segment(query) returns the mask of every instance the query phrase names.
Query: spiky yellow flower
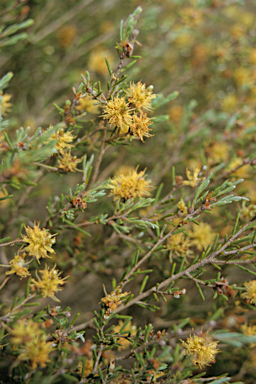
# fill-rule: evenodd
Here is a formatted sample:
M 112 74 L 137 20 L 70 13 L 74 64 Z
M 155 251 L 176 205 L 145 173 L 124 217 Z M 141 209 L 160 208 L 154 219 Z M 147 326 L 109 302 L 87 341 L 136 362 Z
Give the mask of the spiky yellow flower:
M 224 142 L 215 142 L 215 143 L 207 148 L 206 147 L 206 152 L 207 158 L 210 164 L 212 164 L 219 163 L 223 161 L 227 161 L 229 156 L 230 148 L 228 144 Z
M 127 339 L 125 336 L 132 336 L 136 335 L 137 329 L 136 325 L 132 325 L 131 320 L 122 331 L 122 333 L 125 332 L 124 336 L 123 334 L 124 337 L 119 337 L 118 339 L 118 343 L 121 345 L 118 347 L 118 351 L 120 351 L 123 349 L 125 349 L 131 345 L 131 343 Z M 124 322 L 120 320 L 119 319 L 119 323 L 113 328 L 112 333 L 116 334 L 120 334 L 119 333 L 124 324 Z
M 84 97 L 80 97 L 79 100 L 79 104 L 76 106 L 75 107 L 76 110 L 81 111 L 85 111 L 89 113 L 96 114 L 97 114 L 99 110 L 99 106 L 97 105 L 93 105 L 97 102 L 89 95 L 87 93 Z
M 39 224 L 34 223 L 34 228 L 29 227 L 25 227 L 26 235 L 22 235 L 23 241 L 28 243 L 29 245 L 22 249 L 25 251 L 31 256 L 36 258 L 39 264 L 40 263 L 39 259 L 49 257 L 48 252 L 52 254 L 56 252 L 52 249 L 53 243 L 54 245 L 57 240 L 53 237 L 57 235 L 51 235 L 48 230 L 39 228 Z
M 170 252 L 169 258 L 172 263 L 172 258 L 173 254 L 175 256 L 187 257 L 193 252 L 189 249 L 192 245 L 192 244 L 189 238 L 184 236 L 184 234 L 181 233 L 175 234 L 168 238 L 167 243 L 167 248 Z
M 26 254 L 24 253 L 21 255 L 16 255 L 9 263 L 11 267 L 11 270 L 7 272 L 6 271 L 6 275 L 15 274 L 15 273 L 22 278 L 26 277 L 30 275 L 30 273 L 25 265 L 25 258 Z
M 183 185 L 187 185 L 192 187 L 196 187 L 198 184 L 198 183 L 203 179 L 199 177 L 200 171 L 200 169 L 196 167 L 192 173 L 187 167 L 186 172 L 188 180 L 183 181 Z
M 39 328 L 39 323 L 34 322 L 32 319 L 20 319 L 15 325 L 12 331 L 12 335 L 11 342 L 16 345 L 24 344 L 33 340 L 37 335 L 41 333 L 40 329 Z
M 143 137 L 149 137 L 153 136 L 148 132 L 152 130 L 149 128 L 149 124 L 150 125 L 153 123 L 150 118 L 147 117 L 146 113 L 143 113 L 143 112 L 138 115 L 133 115 L 133 122 L 131 126 L 130 125 L 130 130 L 135 137 L 139 137 L 143 142 Z
M 241 330 L 245 335 L 250 336 L 255 336 L 256 334 L 256 325 L 250 325 L 252 326 L 245 324 L 244 324 L 241 326 Z
M 252 280 L 244 284 L 245 292 L 240 296 L 243 298 L 249 300 L 252 304 L 256 304 L 256 280 Z
M 248 221 L 254 217 L 256 213 L 256 205 L 252 204 L 246 206 L 246 202 L 244 200 L 242 203 L 242 207 L 239 209 L 240 213 L 241 220 L 242 219 Z
M 126 297 L 126 296 L 130 294 L 126 292 L 122 293 L 122 290 L 120 286 L 119 285 L 116 289 L 109 294 L 107 294 L 107 292 L 105 297 L 101 299 L 101 302 L 105 304 L 106 309 L 106 313 L 103 317 L 107 319 L 110 315 L 116 308 L 122 304 L 122 299 Z
M 120 133 L 122 134 L 127 133 L 132 123 L 132 119 L 131 115 L 133 109 L 129 108 L 129 103 L 126 102 L 124 97 L 122 98 L 115 97 L 113 100 L 110 100 L 106 103 L 108 104 L 103 107 L 103 117 L 104 119 L 108 119 L 110 125 L 114 127 L 118 127 L 120 129 Z
M 2 96 L 1 109 L 1 113 L 3 116 L 7 115 L 7 113 L 11 111 L 10 107 L 12 106 L 12 103 L 9 102 L 12 97 L 12 95 L 10 94 L 4 94 L 2 95 L 0 95 L 1 96 Z
M 60 154 L 64 154 L 64 150 L 66 149 L 70 149 L 75 146 L 71 144 L 70 143 L 74 140 L 75 136 L 73 136 L 71 132 L 65 132 L 63 128 L 60 128 L 57 132 L 50 136 L 52 140 L 57 140 L 57 145 L 56 143 L 55 147 Z
M 148 86 L 150 87 L 146 88 L 146 85 L 140 82 L 136 83 L 131 83 L 130 86 L 126 92 L 128 97 L 129 102 L 134 105 L 136 109 L 139 109 L 152 110 L 151 104 L 152 98 L 153 100 L 156 96 L 156 95 L 152 93 L 153 89 L 153 86 Z
M 58 158 L 58 165 L 59 169 L 63 169 L 66 172 L 75 172 L 76 170 L 77 164 L 81 162 L 83 160 L 77 158 L 76 156 L 72 156 L 70 150 L 69 152 L 65 152 L 63 155 Z
M 132 170 L 127 174 L 119 175 L 110 180 L 108 184 L 107 183 L 107 188 L 111 189 L 111 195 L 113 195 L 115 200 L 119 200 L 122 198 L 125 200 L 132 199 L 138 197 L 143 197 L 151 195 L 149 191 L 151 188 L 150 181 L 145 180 L 144 173 L 145 175 L 145 170 L 137 173 L 137 170 Z
M 177 205 L 177 207 L 179 210 L 181 214 L 186 215 L 188 211 L 187 212 L 187 208 L 183 199 L 184 198 L 182 198 Z
M 18 359 L 23 361 L 26 360 L 32 361 L 31 362 L 32 369 L 36 369 L 39 364 L 43 369 L 47 365 L 45 364 L 50 362 L 50 360 L 49 355 L 52 349 L 52 344 L 53 343 L 45 341 L 47 340 L 47 335 L 41 334 L 41 335 L 34 338 L 34 339 L 27 343 L 25 345 L 22 349 L 22 353 L 18 356 Z
M 181 340 L 183 346 L 186 350 L 186 354 L 188 355 L 192 355 L 193 357 L 193 363 L 194 365 L 198 364 L 200 368 L 201 368 L 206 365 L 210 365 L 210 363 L 214 363 L 215 361 L 215 356 L 219 351 L 216 346 L 218 342 L 213 341 L 211 337 L 207 336 L 203 337 L 202 336 L 198 336 L 194 334 L 187 338 L 187 342 Z
M 57 301 L 60 301 L 54 296 L 57 292 L 62 290 L 62 288 L 58 287 L 66 283 L 65 279 L 67 278 L 67 277 L 63 279 L 58 276 L 62 273 L 55 269 L 56 265 L 51 269 L 46 265 L 44 270 L 39 271 L 42 276 L 41 279 L 38 275 L 37 277 L 38 281 L 34 280 L 36 279 L 31 279 L 31 289 L 34 291 L 39 291 L 43 298 L 44 297 L 50 297 Z
M 191 244 L 195 246 L 199 251 L 203 251 L 208 245 L 214 241 L 216 235 L 210 225 L 206 223 L 202 222 L 198 225 L 194 224 L 193 229 L 193 231 L 187 231 L 187 232 L 192 240 Z

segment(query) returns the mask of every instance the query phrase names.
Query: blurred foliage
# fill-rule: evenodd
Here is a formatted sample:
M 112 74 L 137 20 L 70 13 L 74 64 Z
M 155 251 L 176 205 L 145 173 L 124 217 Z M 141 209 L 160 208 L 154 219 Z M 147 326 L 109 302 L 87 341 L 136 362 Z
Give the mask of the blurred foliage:
M 1 327 L 0 332 L 1 344 L 0 383 L 53 383 L 57 382 L 104 383 L 251 383 L 255 381 L 256 335 L 255 314 L 256 292 L 255 268 L 256 210 L 255 178 L 256 122 L 255 108 L 256 94 L 256 6 L 254 0 L 135 0 L 125 3 L 119 0 L 96 0 L 49 1 L 3 0 L 0 5 L 0 184 Z

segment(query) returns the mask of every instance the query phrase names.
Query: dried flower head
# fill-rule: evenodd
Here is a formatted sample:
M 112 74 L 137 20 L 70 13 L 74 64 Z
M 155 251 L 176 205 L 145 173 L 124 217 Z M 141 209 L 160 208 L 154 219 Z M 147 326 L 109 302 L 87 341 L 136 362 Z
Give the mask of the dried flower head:
M 200 225 L 193 224 L 193 231 L 187 231 L 187 232 L 192 240 L 191 244 L 195 246 L 199 251 L 203 251 L 210 243 L 214 241 L 216 235 L 215 233 L 209 224 L 202 222 L 198 224 Z
M 241 296 L 241 297 L 250 301 L 250 303 L 255 304 L 256 304 L 256 280 L 251 280 L 253 281 L 246 282 L 244 285 L 245 291 Z
M 50 297 L 57 301 L 60 301 L 54 296 L 57 292 L 62 290 L 62 288 L 58 287 L 66 283 L 65 279 L 68 277 L 66 277 L 63 279 L 58 276 L 62 273 L 55 269 L 56 265 L 51 269 L 46 265 L 44 270 L 40 270 L 41 278 L 37 275 L 38 282 L 34 279 L 31 279 L 31 289 L 34 291 L 40 291 L 42 297 Z
M 153 136 L 148 132 L 152 130 L 148 127 L 153 123 L 147 116 L 145 112 L 144 114 L 143 112 L 137 115 L 133 115 L 133 122 L 131 126 L 130 125 L 130 130 L 131 132 L 134 136 L 140 138 L 142 142 L 143 141 L 143 137 L 149 137 Z
M 116 308 L 122 304 L 122 302 L 121 300 L 130 294 L 126 292 L 122 293 L 122 290 L 120 286 L 119 286 L 113 291 L 110 292 L 112 293 L 106 295 L 105 297 L 101 299 L 101 302 L 105 304 L 106 309 L 106 313 L 103 317 L 107 319 L 110 315 Z
M 26 254 L 24 253 L 21 255 L 16 255 L 9 263 L 11 267 L 11 270 L 7 272 L 6 271 L 6 275 L 15 274 L 15 273 L 22 278 L 26 277 L 30 275 L 30 273 L 25 265 L 25 258 Z
M 131 83 L 129 88 L 128 88 L 126 92 L 128 97 L 129 102 L 134 105 L 136 109 L 141 109 L 152 110 L 151 104 L 152 98 L 153 100 L 156 96 L 156 95 L 152 93 L 153 89 L 153 86 L 148 86 L 150 87 L 146 88 L 146 85 L 140 82 L 136 83 Z
M 123 336 L 118 338 L 118 343 L 121 345 L 118 347 L 118 351 L 125 349 L 131 345 L 131 344 L 128 339 L 127 341 L 127 336 L 132 336 L 136 335 L 137 329 L 136 325 L 132 325 L 131 321 L 129 321 L 129 322 L 126 326 L 122 331 L 122 334 L 125 333 Z M 112 331 L 115 334 L 119 334 L 120 331 L 124 324 L 124 322 L 120 320 L 119 321 L 118 325 L 115 326 Z
M 132 123 L 132 116 L 131 118 L 132 109 L 129 108 L 129 103 L 126 102 L 124 97 L 120 98 L 117 97 L 112 100 L 109 100 L 105 106 L 103 108 L 103 118 L 109 120 L 109 124 L 120 129 L 121 134 L 127 133 Z
M 58 164 L 59 169 L 63 169 L 66 172 L 75 172 L 76 170 L 77 164 L 81 162 L 83 160 L 77 158 L 76 156 L 72 156 L 70 151 L 68 152 L 63 153 L 63 155 L 58 158 L 58 160 L 59 166 Z
M 190 186 L 195 187 L 199 184 L 198 183 L 203 179 L 199 177 L 200 172 L 201 172 L 199 168 L 196 167 L 192 173 L 187 167 L 186 172 L 188 180 L 183 181 L 183 185 L 187 185 Z
M 206 365 L 210 365 L 210 363 L 214 363 L 215 361 L 215 356 L 219 351 L 216 346 L 218 342 L 213 341 L 211 337 L 207 336 L 198 336 L 194 334 L 188 338 L 187 337 L 187 342 L 181 340 L 183 346 L 186 350 L 186 354 L 188 355 L 192 355 L 193 357 L 193 363 L 194 365 L 198 364 L 200 368 L 201 368 Z
M 47 252 L 55 254 L 55 252 L 52 248 L 53 244 L 55 244 L 56 240 L 54 237 L 56 234 L 52 235 L 45 229 L 40 229 L 39 224 L 34 223 L 34 228 L 29 227 L 25 227 L 26 235 L 22 235 L 23 241 L 28 243 L 29 245 L 22 249 L 25 251 L 31 256 L 35 257 L 40 264 L 39 258 L 45 258 L 50 257 Z
M 142 197 L 151 195 L 150 194 L 149 190 L 153 187 L 150 185 L 150 181 L 145 180 L 144 173 L 145 175 L 145 170 L 137 173 L 137 170 L 132 170 L 127 174 L 123 175 L 119 175 L 110 180 L 107 186 L 111 191 L 111 195 L 113 195 L 116 201 L 122 198 L 126 200 L 131 199 L 138 197 Z
M 63 128 L 60 128 L 57 132 L 52 135 L 51 136 L 51 140 L 57 140 L 57 144 L 55 146 L 56 149 L 59 153 L 64 154 L 64 149 L 70 149 L 75 146 L 71 144 L 70 143 L 74 140 L 75 136 L 73 136 L 71 132 L 65 132 Z
M 0 95 L 2 98 L 1 104 L 0 105 L 1 109 L 1 113 L 3 116 L 7 115 L 7 113 L 11 111 L 10 107 L 13 105 L 9 102 L 12 97 L 12 95 L 10 94 L 2 94 L 4 95 Z

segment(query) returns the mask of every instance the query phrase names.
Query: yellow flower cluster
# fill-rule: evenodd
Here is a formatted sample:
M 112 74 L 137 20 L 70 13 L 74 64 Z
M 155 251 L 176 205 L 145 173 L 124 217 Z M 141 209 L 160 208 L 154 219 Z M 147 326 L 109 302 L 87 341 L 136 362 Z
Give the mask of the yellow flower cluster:
M 106 105 L 103 108 L 103 118 L 108 120 L 109 124 L 113 127 L 117 127 L 121 134 L 129 133 L 136 137 L 140 138 L 143 142 L 143 137 L 148 137 L 153 136 L 148 132 L 152 129 L 148 127 L 153 123 L 147 116 L 144 110 L 151 110 L 151 101 L 157 96 L 152 93 L 152 86 L 146 88 L 145 84 L 140 83 L 131 83 L 130 86 L 126 92 L 126 97 L 116 97 L 108 101 Z
M 64 154 L 64 150 L 66 149 L 70 149 L 75 146 L 71 144 L 70 144 L 74 139 L 75 138 L 72 134 L 71 132 L 65 132 L 63 128 L 62 128 L 52 135 L 51 136 L 51 140 L 57 140 L 57 144 L 55 146 L 56 150 L 61 154 Z
M 203 251 L 206 247 L 214 241 L 216 235 L 209 224 L 201 222 L 199 225 L 194 224 L 193 229 L 193 231 L 187 231 L 187 232 L 192 240 L 190 245 L 196 246 L 196 247 L 199 251 Z
M 47 342 L 47 336 L 39 328 L 39 324 L 30 319 L 28 320 L 23 319 L 16 323 L 12 331 L 12 337 L 11 342 L 15 345 L 21 348 L 21 352 L 18 357 L 18 359 L 24 361 L 29 360 L 31 363 L 32 369 L 36 369 L 39 364 L 43 369 L 46 365 L 46 363 L 50 362 L 49 353 L 51 352 L 52 346 L 50 342 Z
M 59 166 L 58 164 L 59 169 L 63 169 L 66 172 L 75 172 L 76 170 L 77 164 L 81 162 L 83 160 L 77 158 L 76 156 L 72 156 L 70 151 L 64 153 L 62 157 L 61 155 L 58 160 Z
M 2 96 L 2 101 L 0 105 L 1 107 L 1 113 L 3 116 L 7 115 L 7 113 L 11 111 L 10 108 L 13 105 L 9 102 L 12 97 L 12 95 L 10 94 L 5 94 L 1 95 L 0 93 L 0 96 Z
M 22 235 L 23 241 L 29 243 L 23 250 L 31 256 L 35 257 L 40 264 L 39 258 L 45 258 L 49 257 L 48 252 L 51 254 L 56 252 L 52 249 L 53 243 L 54 245 L 57 240 L 53 237 L 57 235 L 52 235 L 45 229 L 40 229 L 38 224 L 37 226 L 35 222 L 34 228 L 29 227 L 25 227 L 26 235 Z
M 15 255 L 15 256 L 9 263 L 11 267 L 11 270 L 5 273 L 7 274 L 5 275 L 16 274 L 21 277 L 21 279 L 30 275 L 30 273 L 25 265 L 25 258 L 26 254 L 24 253 L 21 255 Z
M 101 299 L 101 302 L 105 304 L 106 309 L 106 313 L 104 316 L 105 319 L 109 318 L 110 314 L 119 306 L 123 303 L 122 302 L 121 300 L 128 295 L 130 294 L 126 292 L 124 293 L 123 294 L 120 286 L 119 285 L 116 289 L 109 294 L 105 294 L 107 295 L 105 297 Z
M 65 284 L 66 283 L 65 278 L 63 279 L 58 276 L 62 273 L 55 269 L 56 265 L 51 269 L 46 265 L 44 270 L 39 271 L 42 276 L 41 278 L 37 276 L 38 281 L 34 280 L 36 279 L 31 279 L 31 284 L 30 284 L 32 291 L 39 291 L 43 298 L 44 297 L 50 297 L 57 301 L 59 301 L 55 296 L 55 294 L 59 291 L 63 289 L 58 286 Z
M 122 333 L 124 332 L 126 333 L 122 338 L 121 335 L 118 339 L 118 343 L 121 345 L 118 347 L 118 351 L 120 351 L 129 347 L 131 343 L 130 343 L 126 336 L 132 336 L 136 335 L 137 329 L 136 325 L 132 325 L 131 321 L 130 321 L 123 330 Z M 114 334 L 119 334 L 120 331 L 124 324 L 124 322 L 120 320 L 119 321 L 118 325 L 115 326 L 112 331 Z M 115 335 L 113 336 L 116 337 Z
M 241 297 L 250 301 L 250 303 L 255 304 L 256 304 L 256 280 L 252 280 L 244 284 L 245 292 L 241 296 Z
M 170 252 L 169 257 L 171 263 L 172 261 L 172 256 L 188 257 L 192 252 L 189 248 L 193 245 L 192 244 L 189 238 L 184 236 L 184 234 L 181 233 L 175 234 L 168 238 L 167 243 L 167 248 Z
M 132 169 L 126 174 L 122 174 L 118 175 L 111 179 L 107 185 L 107 188 L 111 189 L 111 195 L 113 195 L 116 201 L 122 199 L 126 200 L 131 199 L 138 197 L 142 197 L 149 196 L 150 194 L 149 190 L 152 188 L 149 181 L 144 178 L 145 170 L 137 173 L 137 170 Z
M 186 342 L 181 340 L 183 346 L 186 350 L 186 354 L 188 355 L 192 355 L 193 357 L 193 363 L 194 365 L 198 364 L 200 368 L 201 368 L 206 365 L 210 365 L 210 363 L 214 363 L 215 361 L 215 356 L 219 351 L 216 346 L 218 342 L 214 342 L 211 337 L 207 336 L 206 337 L 198 336 L 194 334 L 188 338 Z
M 199 177 L 200 171 L 200 169 L 196 167 L 193 172 L 188 169 L 186 169 L 186 172 L 188 180 L 183 181 L 183 185 L 187 185 L 192 187 L 196 187 L 198 184 L 198 183 L 203 179 Z

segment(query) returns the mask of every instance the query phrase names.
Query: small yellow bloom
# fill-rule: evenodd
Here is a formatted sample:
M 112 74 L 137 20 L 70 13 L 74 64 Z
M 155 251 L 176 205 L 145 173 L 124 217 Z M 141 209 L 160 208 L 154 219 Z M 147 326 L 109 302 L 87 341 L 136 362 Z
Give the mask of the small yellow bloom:
M 51 140 L 57 140 L 57 145 L 56 143 L 55 147 L 60 154 L 64 154 L 64 149 L 70 149 L 75 146 L 71 144 L 70 143 L 74 140 L 75 136 L 73 136 L 71 132 L 65 132 L 63 128 L 62 128 L 52 135 L 51 136 Z
M 76 106 L 75 107 L 76 110 L 81 111 L 85 111 L 89 113 L 96 114 L 99 112 L 99 107 L 98 105 L 94 105 L 97 101 L 90 96 L 91 95 L 86 94 L 84 97 L 80 97 L 79 100 L 79 104 Z
M 183 181 L 183 185 L 187 185 L 190 186 L 195 187 L 199 184 L 198 183 L 203 179 L 199 177 L 200 171 L 201 170 L 197 167 L 196 167 L 193 172 L 193 174 L 187 167 L 186 172 L 188 180 Z
M 58 165 L 59 169 L 63 169 L 66 172 L 75 172 L 76 170 L 77 164 L 81 162 L 83 160 L 77 158 L 76 156 L 72 156 L 70 151 L 68 152 L 64 152 L 63 155 L 58 158 Z
M 22 235 L 23 240 L 29 244 L 29 245 L 22 249 L 25 251 L 31 256 L 35 257 L 40 264 L 39 258 L 45 258 L 49 257 L 48 252 L 54 254 L 56 252 L 52 249 L 52 245 L 56 243 L 56 239 L 53 237 L 57 235 L 52 235 L 45 229 L 40 229 L 38 224 L 34 223 L 34 228 L 29 227 L 25 227 L 26 235 Z
M 77 29 L 75 25 L 66 25 L 61 28 L 57 34 L 57 37 L 61 46 L 65 48 L 69 47 L 73 42 L 78 34 L 78 33 Z
M 58 276 L 62 273 L 55 269 L 56 265 L 51 269 L 46 265 L 44 270 L 40 270 L 39 272 L 40 272 L 42 276 L 41 278 L 37 276 L 38 281 L 34 280 L 36 279 L 31 279 L 31 289 L 34 291 L 40 291 L 42 297 L 50 297 L 57 301 L 60 301 L 55 297 L 55 293 L 62 290 L 63 289 L 58 286 L 65 284 L 66 282 L 65 280 L 67 277 L 63 279 Z
M 147 88 L 146 89 L 146 85 L 140 82 L 136 83 L 131 83 L 129 88 L 128 88 L 126 92 L 128 97 L 129 102 L 134 105 L 136 109 L 140 109 L 139 110 L 143 108 L 147 110 L 152 110 L 151 103 L 152 99 L 153 99 L 157 96 L 154 94 L 152 94 L 152 91 L 153 87 L 151 86 Z
M 106 313 L 103 317 L 107 319 L 110 315 L 116 308 L 122 304 L 122 299 L 126 297 L 126 296 L 130 294 L 126 292 L 122 293 L 122 290 L 120 286 L 119 286 L 113 291 L 110 292 L 112 293 L 106 295 L 105 297 L 101 299 L 101 302 L 105 304 L 106 309 Z
M 244 220 L 248 221 L 254 217 L 256 213 L 256 205 L 251 204 L 247 206 L 246 205 L 246 201 L 244 201 L 242 202 L 242 206 L 239 210 L 241 216 L 240 216 L 242 220 Z
M 233 175 L 241 178 L 245 178 L 249 176 L 248 172 L 250 168 L 251 167 L 247 164 L 243 164 L 243 159 L 237 157 L 232 160 L 227 169 L 228 172 L 231 172 L 232 177 Z
M 184 236 L 184 234 L 180 233 L 171 236 L 167 241 L 167 249 L 171 251 L 170 252 L 169 259 L 170 257 L 170 262 L 172 262 L 172 256 L 177 256 L 184 257 L 188 256 L 193 252 L 189 249 L 192 245 L 192 244 L 189 238 Z
M 210 365 L 210 363 L 214 363 L 215 361 L 215 356 L 219 351 L 216 346 L 218 342 L 214 342 L 211 337 L 208 336 L 204 337 L 200 336 L 200 337 L 194 334 L 188 338 L 187 337 L 187 342 L 181 340 L 183 346 L 186 350 L 186 354 L 188 355 L 192 355 L 193 357 L 193 363 L 194 365 L 198 364 L 200 368 L 201 368 L 206 365 Z
M 255 336 L 256 334 L 256 325 L 252 325 L 250 326 L 246 324 L 244 324 L 241 326 L 241 330 L 245 335 L 250 336 Z
M 108 69 L 105 60 L 105 58 L 107 58 L 109 62 L 109 63 L 111 67 L 114 61 L 114 58 L 111 52 L 107 50 L 102 47 L 98 47 L 97 49 L 93 50 L 93 51 L 90 56 L 88 64 L 88 67 L 90 71 L 96 72 L 102 75 L 108 75 Z
M 219 163 L 223 161 L 227 161 L 228 160 L 230 148 L 228 144 L 224 142 L 216 142 L 212 145 L 206 148 L 206 153 L 207 159 L 211 165 L 212 164 Z
M 193 224 L 193 231 L 187 231 L 187 232 L 192 240 L 191 244 L 195 246 L 199 251 L 203 251 L 209 244 L 213 242 L 216 236 L 216 235 L 209 224 L 202 222 L 198 224 L 200 225 Z
M 147 116 L 146 113 L 141 112 L 139 115 L 133 115 L 133 122 L 131 126 L 130 125 L 130 130 L 135 137 L 139 137 L 143 142 L 143 137 L 149 137 L 153 136 L 148 132 L 152 130 L 148 127 L 153 123 Z
M 222 101 L 222 109 L 226 112 L 231 112 L 235 110 L 237 108 L 238 100 L 237 96 L 234 94 L 229 94 L 225 96 Z
M 182 198 L 177 205 L 177 207 L 182 214 L 185 215 L 186 215 L 188 211 L 187 212 L 187 208 L 183 199 L 184 198 Z
M 39 328 L 39 323 L 34 322 L 32 319 L 22 319 L 17 322 L 14 327 L 12 331 L 12 335 L 11 342 L 16 345 L 24 344 L 33 340 L 37 335 L 41 333 L 40 329 Z
M 26 277 L 30 275 L 30 273 L 26 267 L 25 266 L 25 258 L 26 254 L 24 253 L 21 255 L 16 255 L 9 263 L 11 267 L 11 270 L 7 272 L 6 271 L 6 275 L 15 274 L 15 273 L 22 278 Z
M 127 133 L 132 123 L 132 116 L 131 118 L 132 109 L 129 108 L 129 103 L 126 102 L 124 97 L 122 98 L 115 97 L 113 100 L 109 100 L 105 106 L 103 108 L 103 118 L 109 120 L 109 124 L 114 127 L 118 127 L 120 130 L 121 134 L 126 133 Z
M 151 195 L 149 191 L 151 188 L 150 181 L 145 180 L 144 173 L 145 175 L 145 170 L 137 173 L 137 170 L 132 170 L 127 174 L 119 175 L 110 180 L 106 188 L 112 189 L 110 194 L 114 196 L 115 200 L 119 200 L 122 198 L 125 200 L 132 199 L 138 197 L 143 197 Z
M 0 93 L 1 98 L 2 96 L 1 108 L 1 112 L 2 116 L 8 115 L 6 114 L 11 111 L 10 107 L 13 105 L 9 102 L 12 97 L 12 95 L 10 94 L 5 94 L 1 95 Z
M 240 296 L 243 298 L 249 300 L 252 304 L 256 304 L 256 280 L 252 280 L 244 284 L 245 292 Z
M 91 372 L 92 374 L 93 368 L 93 359 L 86 358 L 85 366 L 84 371 L 83 378 L 86 378 Z M 80 375 L 80 377 L 82 373 L 82 369 L 83 365 L 81 360 L 78 364 L 77 368 Z
M 46 341 L 48 336 L 42 333 L 40 334 L 42 335 L 38 335 L 30 341 L 26 343 L 22 349 L 22 353 L 18 356 L 18 359 L 23 361 L 26 360 L 30 360 L 31 362 L 32 369 L 36 369 L 39 364 L 43 369 L 47 365 L 45 364 L 51 361 L 49 357 L 49 355 L 52 349 L 52 343 Z
M 124 332 L 126 333 L 122 336 L 132 336 L 136 335 L 137 329 L 136 325 L 132 325 L 131 320 L 123 330 L 122 333 Z M 121 344 L 118 348 L 118 351 L 120 351 L 129 347 L 132 344 L 128 341 L 126 337 L 121 337 L 119 338 L 118 339 L 118 343 Z M 119 333 L 124 323 L 123 321 L 119 320 L 119 323 L 113 328 L 112 333 L 116 334 L 120 334 Z

